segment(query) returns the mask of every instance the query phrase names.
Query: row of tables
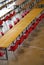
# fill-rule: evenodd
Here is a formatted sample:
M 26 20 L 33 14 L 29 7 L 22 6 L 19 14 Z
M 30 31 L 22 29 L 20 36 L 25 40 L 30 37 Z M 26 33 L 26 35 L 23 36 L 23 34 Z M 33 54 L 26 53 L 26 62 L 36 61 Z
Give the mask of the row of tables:
M 6 9 L 0 10 L 0 18 L 1 18 L 13 9 L 4 8 Z
M 37 8 L 39 5 L 44 5 L 44 0 L 42 0 L 38 3 L 37 3 L 35 7 Z
M 2 37 L 0 39 L 0 47 L 7 48 L 8 48 L 11 43 L 17 38 L 20 33 L 21 35 L 21 31 L 22 33 L 24 29 L 37 17 L 44 9 L 40 8 L 34 8 L 36 9 L 31 9 L 33 10 L 29 12 L 31 13 L 28 13 L 23 19 L 22 18 L 18 24 L 17 24 L 10 30 Z
M 12 0 L 8 0 L 10 1 L 6 1 L 6 4 L 4 1 L 4 4 L 0 5 L 0 9 L 1 9 L 7 5 L 8 4 L 12 3 L 14 1 Z
M 0 11 L 0 19 L 9 12 L 14 11 L 10 8 L 13 6 L 16 6 L 17 4 L 17 6 L 23 3 L 25 0 L 20 1 L 22 0 L 18 0 L 16 1 L 10 4 L 12 5 L 8 6 L 9 7 L 1 10 Z M 34 0 L 32 0 L 28 5 L 23 7 L 23 9 L 27 8 L 31 3 L 32 2 L 36 1 Z M 12 0 L 9 1 L 11 2 Z M 42 3 L 43 3 L 43 2 L 42 1 Z
M 22 0 L 18 0 L 16 1 L 10 4 L 12 5 L 8 6 L 8 8 L 9 8 L 16 5 L 17 6 L 21 5 L 24 1 L 25 3 L 25 0 L 20 1 Z
M 23 4 L 22 3 L 26 0 L 21 0 L 23 1 L 19 0 L 17 1 L 16 1 L 10 4 L 12 5 L 10 6 L 9 7 L 4 9 L 5 10 L 0 10 L 0 18 L 1 18 L 9 12 L 13 10 L 9 8 L 12 6 L 17 5 Z M 44 0 L 43 0 L 38 4 L 42 4 L 40 3 L 44 4 Z M 28 6 L 29 5 L 25 6 L 28 7 Z M 9 1 L 11 2 L 12 0 Z M 34 0 L 31 1 L 33 2 Z M 30 2 L 30 4 L 31 4 L 31 3 Z M 24 8 L 25 10 L 25 7 Z
M 13 2 L 10 6 L 8 6 L 8 8 L 4 8 L 4 9 L 0 10 L 0 20 L 4 15 L 6 15 L 8 12 L 12 11 L 13 9 L 10 7 L 22 4 L 25 0 L 20 1 L 20 0 Z M 19 1 L 19 2 L 18 2 Z
M 6 57 L 8 60 L 7 49 L 10 45 L 11 45 L 14 40 L 16 40 L 16 39 L 24 30 L 24 28 L 25 30 L 27 26 L 30 25 L 33 20 L 44 10 L 44 8 L 35 8 L 31 10 L 24 18 L 19 21 L 19 23 L 18 23 L 11 29 L 6 33 L 5 34 L 5 35 L 0 38 L 0 47 L 2 47 L 4 51 L 5 48 L 6 53 Z M 3 16 L 9 12 L 10 11 L 12 10 L 8 8 L 9 9 L 6 9 L 2 11 L 3 15 Z M 0 12 L 0 19 L 1 17 L 2 15 L 0 10 Z M 15 5 L 15 3 L 14 3 L 10 6 Z M 5 13 L 4 14 L 4 12 L 5 12 Z
M 25 5 L 22 9 L 30 8 L 28 7 L 33 3 L 34 5 L 35 0 L 30 1 L 27 5 Z
M 22 0 L 16 0 L 18 1 L 14 1 L 15 2 L 11 3 L 12 4 L 7 7 L 7 8 L 0 10 L 0 19 L 4 16 L 9 12 L 13 11 L 14 10 L 10 7 L 15 6 L 17 6 L 23 3 L 24 2 L 26 1 L 24 0 L 20 1 Z M 32 0 L 29 4 L 28 3 L 26 7 L 26 5 L 21 9 L 26 9 L 31 3 L 35 1 L 36 0 Z M 11 2 L 12 2 L 12 0 L 10 0 L 10 1 L 6 3 L 6 5 Z
M 38 3 L 39 5 L 44 4 L 44 0 L 40 0 L 42 1 Z

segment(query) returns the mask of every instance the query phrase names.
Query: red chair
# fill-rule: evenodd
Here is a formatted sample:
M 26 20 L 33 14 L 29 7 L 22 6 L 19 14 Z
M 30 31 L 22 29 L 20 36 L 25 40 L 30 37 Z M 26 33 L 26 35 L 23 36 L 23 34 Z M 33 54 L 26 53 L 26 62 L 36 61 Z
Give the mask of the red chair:
M 3 23 L 2 19 L 1 21 L 0 19 L 0 25 L 4 24 Z
M 40 18 L 36 19 L 36 23 L 38 26 L 38 24 L 42 19 L 39 17 Z
M 35 29 L 39 22 L 40 21 L 36 21 L 34 25 L 33 26 L 34 30 Z
M 26 11 L 28 15 L 29 11 L 29 10 Z
M 42 15 L 42 18 L 44 18 L 44 12 Z
M 22 35 L 19 41 L 19 45 L 21 45 L 24 40 L 24 36 Z
M 31 25 L 32 29 L 35 29 L 38 24 L 41 20 L 39 17 L 37 20 L 36 18 L 36 22 L 32 24 L 32 27 Z
M 42 15 L 38 18 L 41 20 L 42 20 Z
M 13 14 L 11 14 L 10 13 L 9 18 L 12 18 L 13 16 Z
M 31 26 L 29 29 L 29 33 L 31 33 L 33 29 L 32 28 Z
M 9 16 L 7 16 L 3 19 L 1 20 L 3 21 L 7 21 L 9 18 Z
M 40 16 L 39 19 L 40 22 L 42 20 L 42 16 Z
M 35 29 L 38 23 L 36 22 L 33 27 Z
M 21 20 L 18 18 L 16 18 L 17 22 L 19 22 Z
M 27 30 L 26 31 L 23 36 L 24 36 L 24 40 L 25 39 L 28 37 L 29 33 L 29 29 Z
M 10 47 L 9 51 L 15 51 L 18 47 L 19 41 L 17 40 L 15 44 L 15 45 Z
M 40 24 L 39 23 L 39 21 L 36 21 L 36 25 Z
M 5 53 L 4 52 L 0 52 L 0 57 L 3 57 Z
M 9 26 L 10 29 L 13 27 L 11 23 Z
M 1 33 L 2 37 L 4 34 L 2 31 Z
M 40 21 L 44 18 L 44 14 L 43 14 L 38 18 L 39 20 Z
M 17 21 L 14 21 L 14 25 L 18 24 L 17 23 Z
M 6 16 L 4 20 L 5 21 L 9 20 L 9 16 Z
M 4 19 L 6 18 L 2 19 L 2 21 L 7 21 Z
M 25 14 L 24 12 L 22 15 L 22 19 L 25 15 Z
M 29 31 L 27 29 L 25 33 L 26 35 L 27 37 L 29 35 Z
M 25 11 L 24 13 L 26 16 L 27 12 L 27 11 Z
M 40 20 L 38 20 L 41 18 L 37 18 L 39 19 L 36 19 L 36 23 L 37 21 L 39 24 Z
M 42 20 L 44 17 L 44 12 L 39 18 Z
M 25 16 L 25 15 L 29 13 L 28 9 L 27 11 L 25 11 L 23 15 Z
M 28 29 L 29 33 L 29 34 L 36 28 L 36 24 L 34 24 Z
M 36 23 L 34 22 L 31 24 L 34 25 Z
M 24 37 L 25 40 L 28 36 L 28 34 L 25 34 L 23 35 Z
M 15 11 L 13 11 L 13 17 L 15 15 Z

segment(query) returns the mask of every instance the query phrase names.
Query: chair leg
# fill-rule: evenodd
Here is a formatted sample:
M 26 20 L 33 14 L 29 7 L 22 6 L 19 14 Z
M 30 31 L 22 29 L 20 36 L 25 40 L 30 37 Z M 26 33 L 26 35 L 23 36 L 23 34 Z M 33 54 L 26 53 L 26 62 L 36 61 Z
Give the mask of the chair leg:
M 24 53 L 24 50 L 22 46 L 20 49 L 20 46 L 17 53 L 18 55 Z
M 7 60 L 0 60 L 0 65 L 9 65 L 9 61 Z
M 30 45 L 30 43 L 28 39 L 26 42 L 25 41 L 23 47 L 26 48 L 28 48 Z
M 3 65 L 3 61 L 1 59 L 0 61 L 0 65 Z
M 14 59 L 16 62 L 18 59 L 18 54 L 16 52 L 14 55 L 15 58 Z

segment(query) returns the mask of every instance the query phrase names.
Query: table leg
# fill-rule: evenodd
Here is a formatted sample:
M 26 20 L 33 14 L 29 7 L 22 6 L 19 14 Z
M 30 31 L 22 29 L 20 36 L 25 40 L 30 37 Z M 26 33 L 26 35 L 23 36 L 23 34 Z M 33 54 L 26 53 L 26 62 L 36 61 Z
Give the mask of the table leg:
M 0 50 L 5 51 L 5 57 L 7 58 L 0 59 L 1 60 L 8 60 L 8 57 L 7 48 L 4 48 Z

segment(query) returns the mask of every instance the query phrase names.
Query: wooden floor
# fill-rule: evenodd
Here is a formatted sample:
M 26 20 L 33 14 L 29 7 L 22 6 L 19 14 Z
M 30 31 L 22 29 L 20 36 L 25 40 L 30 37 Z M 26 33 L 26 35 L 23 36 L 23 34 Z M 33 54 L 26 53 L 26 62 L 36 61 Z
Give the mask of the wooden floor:
M 29 36 L 24 42 L 23 47 L 19 48 L 21 49 L 16 51 L 18 52 L 14 53 L 14 56 L 13 54 L 12 59 L 8 59 L 10 60 L 6 62 L 4 61 L 0 61 L 0 62 L 4 62 L 0 64 L 1 65 L 7 65 L 5 64 L 10 65 L 44 65 L 44 20 L 41 21 L 43 22 L 39 24 L 35 30 L 35 31 L 32 32 Z

